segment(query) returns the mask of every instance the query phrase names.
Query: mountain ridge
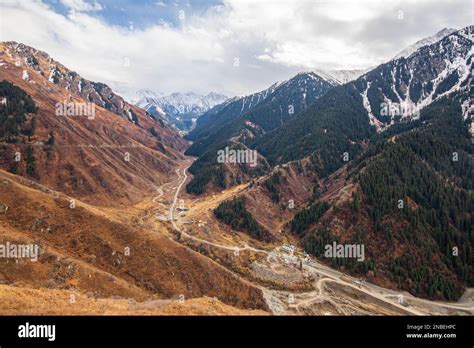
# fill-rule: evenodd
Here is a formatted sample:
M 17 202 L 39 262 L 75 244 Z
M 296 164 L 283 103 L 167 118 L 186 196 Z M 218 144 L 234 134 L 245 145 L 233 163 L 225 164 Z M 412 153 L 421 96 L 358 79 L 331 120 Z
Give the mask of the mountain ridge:
M 4 144 L 0 164 L 6 169 L 38 181 L 51 188 L 91 202 L 114 205 L 135 202 L 149 189 L 150 182 L 160 183 L 164 178 L 172 176 L 174 163 L 180 156 L 187 143 L 173 129 L 136 106 L 127 103 L 104 84 L 88 81 L 68 69 L 45 53 L 25 45 L 12 42 L 0 43 L 0 78 L 14 85 L 8 85 L 5 81 L 4 98 L 8 107 L 4 110 L 8 119 L 13 119 L 7 114 L 15 114 L 23 98 L 17 91 L 21 90 L 33 99 L 37 112 L 28 114 L 26 118 L 36 123 L 27 136 L 7 128 L 8 143 Z M 58 106 L 79 106 L 77 117 L 62 113 L 58 115 Z M 23 159 L 16 163 L 13 156 L 17 151 Z M 94 112 L 90 115 L 82 115 L 84 108 Z M 18 117 L 19 125 L 23 121 Z
M 330 139 L 329 124 L 333 125 L 332 132 L 340 138 L 346 131 L 350 136 L 344 146 L 346 152 L 360 141 L 372 131 L 381 131 L 397 123 L 407 119 L 416 119 L 418 112 L 433 101 L 460 88 L 467 88 L 470 78 L 468 69 L 472 59 L 472 41 L 456 32 L 438 42 L 421 48 L 407 59 L 402 58 L 382 64 L 357 79 L 345 85 L 335 87 L 317 101 L 309 108 L 288 122 L 283 129 L 277 129 L 257 140 L 250 146 L 262 152 L 265 157 L 270 156 L 271 163 L 296 159 L 298 155 L 308 154 L 321 146 L 311 142 L 311 140 L 321 144 L 325 139 L 316 138 L 314 132 L 318 133 L 326 129 L 325 137 Z M 357 110 L 360 114 L 357 127 L 364 127 L 369 133 L 360 131 L 356 133 L 347 128 L 346 124 L 341 123 L 341 116 L 345 115 L 350 116 L 350 110 L 343 111 L 344 105 L 341 98 L 351 106 L 352 113 Z M 472 26 L 461 29 L 459 32 L 472 32 Z M 417 69 L 421 71 L 416 77 L 411 72 Z M 305 139 L 306 145 L 299 140 L 295 144 L 295 139 Z M 299 148 L 299 151 L 291 151 L 288 147 Z M 332 118 L 329 114 L 339 114 L 338 118 Z M 397 109 L 390 109 L 391 104 L 400 107 Z M 330 142 L 340 142 L 340 139 L 334 139 Z M 280 159 L 284 151 L 287 155 Z M 336 106 L 336 99 L 341 104 Z

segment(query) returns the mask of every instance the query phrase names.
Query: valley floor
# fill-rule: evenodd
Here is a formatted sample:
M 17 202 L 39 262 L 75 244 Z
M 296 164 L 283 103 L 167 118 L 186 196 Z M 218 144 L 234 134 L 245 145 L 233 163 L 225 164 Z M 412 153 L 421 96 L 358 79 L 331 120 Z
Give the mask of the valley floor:
M 42 315 L 50 314 L 71 315 L 256 315 L 268 313 L 276 315 L 474 315 L 474 300 L 471 289 L 456 303 L 435 302 L 417 298 L 407 293 L 386 289 L 339 272 L 307 256 L 298 247 L 289 252 L 278 242 L 267 244 L 253 240 L 245 234 L 229 230 L 213 218 L 212 209 L 222 202 L 247 189 L 247 184 L 236 186 L 218 193 L 197 197 L 186 194 L 184 188 L 189 179 L 187 171 L 194 159 L 188 158 L 180 162 L 173 180 L 153 189 L 156 193 L 126 211 L 85 206 L 89 210 L 104 216 L 109 220 L 121 224 L 128 224 L 177 243 L 192 253 L 196 252 L 230 272 L 236 280 L 252 289 L 258 289 L 267 307 L 265 311 L 245 309 L 248 305 L 231 305 L 215 298 L 215 292 L 195 298 L 179 298 L 178 293 L 170 298 L 148 298 L 143 294 L 134 298 L 127 298 L 122 291 L 120 296 L 96 297 L 84 291 L 75 292 L 74 302 L 71 302 L 71 291 L 28 286 L 19 282 L 11 284 L 0 285 L 0 314 L 17 315 L 25 314 Z M 197 277 L 199 273 L 190 273 L 189 277 Z
M 151 200 L 158 205 L 157 219 L 161 222 L 170 221 L 173 227 L 170 237 L 196 250 L 203 247 L 216 251 L 215 255 L 212 251 L 205 251 L 217 260 L 233 257 L 234 261 L 226 265 L 229 269 L 239 273 L 239 277 L 244 278 L 263 291 L 265 299 L 272 314 L 281 315 L 452 315 L 474 315 L 474 300 L 471 296 L 454 303 L 429 301 L 415 297 L 408 293 L 388 289 L 363 281 L 340 272 L 309 258 L 300 267 L 298 255 L 302 255 L 301 249 L 289 254 L 282 249 L 280 245 L 251 246 L 252 241 L 240 234 L 222 231 L 220 227 L 214 223 L 210 211 L 223 201 L 231 198 L 249 186 L 245 184 L 230 188 L 219 193 L 197 198 L 185 193 L 184 187 L 188 179 L 187 170 L 192 163 L 192 159 L 186 159 L 177 171 L 177 179 L 157 189 L 158 195 Z M 295 283 L 305 279 L 311 290 L 295 288 L 291 283 L 277 285 L 274 280 L 270 286 L 265 278 L 287 279 L 293 277 Z M 242 262 L 239 258 L 247 258 L 253 260 L 252 268 L 260 267 L 266 271 L 260 278 L 252 271 L 246 274 L 246 269 L 234 266 Z M 185 207 L 181 210 L 177 208 L 181 196 Z M 467 289 L 466 294 L 471 293 L 473 289 Z

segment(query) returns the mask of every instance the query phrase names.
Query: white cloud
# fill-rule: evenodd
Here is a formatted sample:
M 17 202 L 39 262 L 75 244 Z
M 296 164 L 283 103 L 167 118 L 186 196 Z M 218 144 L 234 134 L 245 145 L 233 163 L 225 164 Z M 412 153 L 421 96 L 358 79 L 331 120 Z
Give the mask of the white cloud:
M 99 2 L 94 2 L 93 4 L 85 2 L 84 0 L 60 0 L 61 3 L 65 6 L 71 10 L 81 12 L 100 11 L 103 9 Z
M 428 2 L 370 1 L 362 3 L 347 0 L 326 2 L 302 1 L 255 1 L 227 0 L 224 5 L 214 7 L 198 16 L 187 10 L 185 25 L 177 28 L 164 21 L 145 29 L 112 26 L 87 12 L 102 5 L 75 0 L 63 0 L 76 14 L 63 17 L 38 0 L 27 2 L 20 1 L 1 1 L 0 39 L 19 41 L 47 52 L 55 59 L 89 79 L 104 82 L 129 97 L 139 88 L 149 88 L 157 92 L 194 91 L 199 93 L 220 92 L 230 95 L 250 93 L 267 87 L 277 80 L 287 79 L 299 71 L 315 69 L 341 69 L 364 68 L 376 65 L 390 58 L 408 45 L 445 27 L 460 27 L 470 24 L 471 18 L 465 9 L 469 2 Z M 397 19 L 399 9 L 404 10 L 404 20 Z M 238 67 L 233 66 L 237 57 L 240 63 Z

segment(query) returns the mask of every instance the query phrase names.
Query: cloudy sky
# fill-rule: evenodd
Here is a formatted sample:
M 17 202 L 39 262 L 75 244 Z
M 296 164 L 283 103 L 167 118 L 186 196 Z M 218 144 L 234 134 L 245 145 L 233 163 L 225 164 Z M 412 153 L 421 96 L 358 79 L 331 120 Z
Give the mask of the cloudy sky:
M 278 80 L 286 80 L 298 72 L 316 69 L 361 69 L 375 66 L 390 59 L 407 46 L 446 27 L 460 28 L 472 24 L 473 0 L 400 1 L 384 0 L 222 0 L 205 1 L 201 0 L 38 0 L 0 0 L 0 41 L 12 40 L 25 43 L 48 53 L 55 59 L 88 79 L 107 83 L 116 91 L 128 98 L 132 98 L 138 89 L 145 88 L 164 93 L 191 91 L 204 94 L 214 91 L 230 96 L 248 94 L 265 88 Z

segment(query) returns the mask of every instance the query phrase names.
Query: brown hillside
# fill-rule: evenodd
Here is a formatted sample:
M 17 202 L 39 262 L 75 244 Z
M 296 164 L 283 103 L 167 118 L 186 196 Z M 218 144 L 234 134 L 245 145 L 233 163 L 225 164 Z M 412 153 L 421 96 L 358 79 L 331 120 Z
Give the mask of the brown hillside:
M 92 88 L 93 84 L 54 61 L 46 54 L 24 45 L 9 42 L 0 44 L 0 79 L 9 81 L 30 95 L 39 109 L 36 115 L 36 130 L 34 136 L 29 138 L 21 137 L 16 144 L 8 144 L 2 155 L 4 169 L 6 163 L 10 162 L 15 152 L 20 152 L 24 158 L 27 146 L 33 146 L 36 160 L 36 174 L 33 179 L 51 188 L 93 204 L 110 205 L 128 204 L 138 202 L 145 192 L 150 192 L 152 183 L 158 185 L 174 176 L 175 160 L 181 157 L 180 152 L 186 146 L 186 142 L 180 138 L 175 130 L 162 122 L 153 119 L 142 110 L 130 105 L 114 94 L 109 96 L 114 103 L 122 105 L 122 112 L 116 108 L 106 105 L 111 111 L 105 108 L 88 94 L 88 99 L 78 92 L 76 80 L 80 78 L 83 84 Z M 94 120 L 84 116 L 56 116 L 56 104 L 66 102 L 84 103 L 92 100 L 96 103 Z M 138 125 L 122 114 L 132 110 L 138 118 Z M 51 130 L 55 139 L 54 145 L 45 146 Z M 50 77 L 54 69 L 61 71 L 62 79 Z M 19 174 L 26 176 L 25 163 L 21 162 Z M 159 137 L 152 135 L 150 130 L 153 126 Z
M 261 291 L 233 274 L 215 262 L 171 240 L 163 234 L 132 227 L 115 222 L 104 214 L 97 214 L 85 204 L 78 202 L 75 208 L 71 209 L 68 198 L 62 195 L 57 198 L 19 183 L 16 176 L 0 171 L 0 196 L 2 207 L 8 207 L 0 216 L 0 243 L 12 242 L 38 243 L 42 253 L 38 261 L 20 260 L 16 263 L 9 259 L 0 259 L 0 281 L 4 283 L 29 286 L 41 288 L 66 289 L 83 293 L 92 292 L 97 297 L 105 297 L 116 296 L 141 300 L 151 297 L 163 299 L 176 298 L 183 294 L 186 299 L 205 296 L 216 297 L 223 302 L 242 308 L 266 308 Z M 128 257 L 126 250 L 131 251 Z
M 226 305 L 215 298 L 205 297 L 182 301 L 174 300 L 150 300 L 140 302 L 128 299 L 99 299 L 85 295 L 78 295 L 71 298 L 71 292 L 63 290 L 19 288 L 11 286 L 0 285 L 0 313 L 8 315 L 267 315 L 268 313 L 257 310 L 244 310 Z

